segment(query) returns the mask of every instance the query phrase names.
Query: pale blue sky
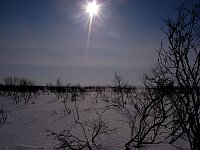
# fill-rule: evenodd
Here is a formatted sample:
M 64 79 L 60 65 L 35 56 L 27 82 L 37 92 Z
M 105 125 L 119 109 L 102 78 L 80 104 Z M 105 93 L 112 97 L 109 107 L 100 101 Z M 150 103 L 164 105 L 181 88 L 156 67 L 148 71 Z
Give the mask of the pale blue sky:
M 164 35 L 159 28 L 162 26 L 162 19 L 174 16 L 174 9 L 183 4 L 187 7 L 191 7 L 196 1 L 192 0 L 102 0 L 96 1 L 102 5 L 99 16 L 94 18 L 92 26 L 90 44 L 89 48 L 87 53 L 87 44 L 88 28 L 87 24 L 88 16 L 83 9 L 83 5 L 87 2 L 84 0 L 0 0 L 0 79 L 9 75 L 29 78 L 36 81 L 37 84 L 55 83 L 56 79 L 60 78 L 64 83 L 68 83 L 86 85 L 94 84 L 103 85 L 112 84 L 112 80 L 114 76 L 114 72 L 118 72 L 121 75 L 132 85 L 140 85 L 142 75 L 149 72 L 151 68 L 156 61 L 156 55 L 155 48 L 159 48 L 161 39 L 164 39 Z

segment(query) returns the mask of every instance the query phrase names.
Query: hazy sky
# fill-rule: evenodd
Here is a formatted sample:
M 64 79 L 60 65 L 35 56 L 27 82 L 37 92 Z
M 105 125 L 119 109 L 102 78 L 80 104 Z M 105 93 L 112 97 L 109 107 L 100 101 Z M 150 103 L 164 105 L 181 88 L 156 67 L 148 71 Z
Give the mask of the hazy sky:
M 160 29 L 162 26 L 162 20 L 173 16 L 175 12 L 174 9 L 183 4 L 187 7 L 191 7 L 197 0 L 100 0 L 96 2 L 102 5 L 99 12 L 99 17 L 94 17 L 91 32 L 90 44 L 87 51 L 88 23 L 88 15 L 83 8 L 87 0 L 0 0 L 0 80 L 8 75 L 28 78 L 35 80 L 37 84 L 55 83 L 56 79 L 60 78 L 65 83 L 79 84 L 84 85 L 95 84 L 104 85 L 111 84 L 114 76 L 114 71 L 123 76 L 131 85 L 141 85 L 141 78 L 144 73 L 148 73 L 156 61 L 156 56 L 155 48 L 160 48 L 160 43 L 164 36 Z

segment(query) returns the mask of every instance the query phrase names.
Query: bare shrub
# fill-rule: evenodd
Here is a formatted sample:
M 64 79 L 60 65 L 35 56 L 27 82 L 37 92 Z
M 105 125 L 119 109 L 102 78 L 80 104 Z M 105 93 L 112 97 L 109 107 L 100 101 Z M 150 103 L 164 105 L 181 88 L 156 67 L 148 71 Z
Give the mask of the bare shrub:
M 171 131 L 171 126 L 169 125 L 172 120 L 171 117 L 173 113 L 172 107 L 168 99 L 165 97 L 166 91 L 164 91 L 163 87 L 159 87 L 161 88 L 146 88 L 139 92 L 135 97 L 135 103 L 133 104 L 134 108 L 135 115 L 133 121 L 129 121 L 133 123 L 131 130 L 132 132 L 132 136 L 130 140 L 125 145 L 128 150 L 130 147 L 134 147 L 139 148 L 147 144 L 160 143 L 162 142 L 170 135 Z
M 2 106 L 0 108 L 0 125 L 4 123 L 6 123 L 6 121 L 8 117 L 8 112 L 9 111 L 5 110 L 4 105 L 3 103 Z
M 107 123 L 103 118 L 104 110 L 101 114 L 96 111 L 97 118 L 93 119 L 89 121 L 81 121 L 79 113 L 79 110 L 76 99 L 74 102 L 75 106 L 75 112 L 73 112 L 73 114 L 74 122 L 72 126 L 67 129 L 64 130 L 60 133 L 56 133 L 52 131 L 48 131 L 59 143 L 59 149 L 64 149 L 66 148 L 74 150 L 86 149 L 93 150 L 101 149 L 102 147 L 101 143 L 101 139 L 105 137 L 103 136 L 109 136 L 109 135 L 114 133 L 115 131 L 115 129 L 110 129 L 107 124 Z M 78 135 L 74 133 L 74 130 L 79 130 L 81 135 L 84 135 L 82 136 Z
M 15 104 L 17 104 L 22 101 L 23 98 L 26 105 L 33 96 L 36 97 L 38 96 L 37 91 L 38 93 L 38 89 L 35 87 L 35 82 L 25 78 L 15 77 L 7 76 L 9 77 L 7 77 L 3 79 L 4 83 L 3 87 L 4 91 L 4 94 L 13 98 L 15 102 Z

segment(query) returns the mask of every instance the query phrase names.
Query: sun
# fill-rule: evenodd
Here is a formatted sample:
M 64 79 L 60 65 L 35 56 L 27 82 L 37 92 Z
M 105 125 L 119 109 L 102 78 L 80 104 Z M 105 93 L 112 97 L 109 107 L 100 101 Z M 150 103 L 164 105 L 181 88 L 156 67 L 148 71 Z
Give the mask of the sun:
M 91 1 L 93 2 L 88 3 L 86 8 L 86 12 L 88 12 L 91 18 L 95 15 L 97 15 L 99 10 L 99 4 L 98 6 L 95 0 Z

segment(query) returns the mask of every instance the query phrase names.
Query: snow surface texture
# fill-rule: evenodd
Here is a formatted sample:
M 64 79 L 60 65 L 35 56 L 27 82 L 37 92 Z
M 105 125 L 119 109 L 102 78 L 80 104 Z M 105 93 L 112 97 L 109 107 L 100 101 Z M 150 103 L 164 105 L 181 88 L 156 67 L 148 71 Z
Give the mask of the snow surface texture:
M 58 100 L 54 94 L 42 94 L 36 99 L 32 99 L 26 106 L 22 102 L 17 105 L 16 106 L 11 98 L 7 97 L 0 96 L 0 105 L 4 104 L 6 110 L 9 110 L 9 116 L 5 124 L 0 125 L 0 150 L 38 150 L 42 149 L 47 150 L 47 149 L 54 150 L 58 145 L 58 141 L 54 140 L 54 136 L 49 136 L 48 130 L 58 133 L 62 131 L 71 127 L 74 121 L 75 113 L 75 108 L 74 102 L 67 103 L 68 108 L 73 112 L 70 113 L 64 112 L 64 106 L 62 97 Z M 97 117 L 97 113 L 103 113 L 102 117 L 106 122 L 110 129 L 115 129 L 115 132 L 109 135 L 102 138 L 101 141 L 102 149 L 118 150 L 125 149 L 124 145 L 128 140 L 130 136 L 130 131 L 128 126 L 125 122 L 125 119 L 122 112 L 114 108 L 112 109 L 107 109 L 107 102 L 101 98 L 96 101 L 94 92 L 89 94 L 89 95 L 85 97 L 85 100 L 77 101 L 77 105 L 79 112 L 80 121 L 84 122 L 86 121 L 88 122 L 92 120 Z M 175 150 L 180 148 L 185 150 L 189 149 L 188 143 L 183 140 L 179 140 L 176 145 L 177 147 L 164 143 L 162 144 L 148 145 L 141 149 L 148 150 Z M 74 128 L 72 131 L 75 136 L 82 137 L 82 130 L 79 128 Z

